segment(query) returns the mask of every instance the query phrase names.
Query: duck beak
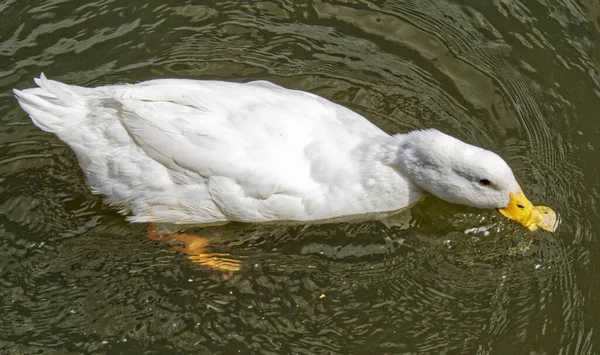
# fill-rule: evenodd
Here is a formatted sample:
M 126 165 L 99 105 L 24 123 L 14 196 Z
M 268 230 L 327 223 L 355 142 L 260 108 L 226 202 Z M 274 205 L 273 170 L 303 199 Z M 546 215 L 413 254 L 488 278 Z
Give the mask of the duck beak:
M 499 209 L 499 212 L 505 216 L 520 223 L 533 232 L 539 228 L 552 232 L 555 231 L 558 223 L 556 213 L 548 207 L 542 206 L 534 206 L 525 196 L 521 190 L 516 193 L 510 193 L 510 201 L 506 208 Z

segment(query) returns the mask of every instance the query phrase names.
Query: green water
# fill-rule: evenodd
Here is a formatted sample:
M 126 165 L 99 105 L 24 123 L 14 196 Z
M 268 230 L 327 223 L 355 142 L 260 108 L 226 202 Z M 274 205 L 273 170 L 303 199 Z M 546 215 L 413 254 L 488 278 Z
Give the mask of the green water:
M 599 220 L 600 78 L 599 71 L 600 3 L 573 0 L 415 1 L 164 1 L 28 1 L 0 0 L 0 353 L 97 354 L 169 353 L 239 354 L 592 354 L 600 352 Z M 238 226 L 200 231 L 215 236 L 214 251 L 226 252 L 242 261 L 242 270 L 230 277 L 198 266 L 158 242 L 146 240 L 145 225 L 132 225 L 88 191 L 73 153 L 55 137 L 36 128 L 15 102 L 10 89 L 32 87 L 32 79 L 43 72 L 52 79 L 89 86 L 171 77 L 241 81 L 264 79 L 292 88 L 313 92 L 358 111 L 391 134 L 433 126 L 468 142 L 497 152 L 508 161 L 530 200 L 553 207 L 563 219 L 557 233 L 529 233 L 494 212 L 455 206 L 430 197 L 414 208 L 409 229 L 387 228 L 379 222 L 301 227 L 266 227 Z

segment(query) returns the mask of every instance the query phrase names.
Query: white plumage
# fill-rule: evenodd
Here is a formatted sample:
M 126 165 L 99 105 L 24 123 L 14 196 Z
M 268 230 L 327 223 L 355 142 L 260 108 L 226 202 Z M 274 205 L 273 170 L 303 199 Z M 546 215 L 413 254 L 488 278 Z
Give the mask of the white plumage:
M 507 207 L 510 192 L 521 191 L 508 165 L 496 154 L 467 144 L 434 130 L 418 131 L 403 135 L 390 136 L 361 116 L 341 106 L 313 94 L 286 89 L 268 82 L 235 83 L 176 79 L 153 80 L 133 85 L 117 85 L 88 88 L 69 85 L 46 79 L 43 75 L 35 81 L 39 87 L 15 92 L 20 104 L 41 129 L 54 133 L 72 148 L 92 190 L 106 196 L 110 204 L 120 206 L 133 222 L 151 222 L 185 224 L 211 224 L 228 222 L 319 221 L 335 219 L 376 218 L 405 209 L 418 201 L 429 191 L 449 201 L 487 208 Z M 482 186 L 481 179 L 491 180 L 492 186 Z

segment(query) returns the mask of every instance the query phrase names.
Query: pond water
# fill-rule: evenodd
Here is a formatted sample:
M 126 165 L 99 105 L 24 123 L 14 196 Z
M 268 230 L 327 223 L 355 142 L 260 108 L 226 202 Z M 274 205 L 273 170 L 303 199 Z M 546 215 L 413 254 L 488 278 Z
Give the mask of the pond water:
M 600 48 L 599 5 L 598 1 L 504 0 L 472 2 L 461 0 L 378 1 L 139 1 L 0 1 L 0 353 L 87 353 L 314 354 L 318 353 L 389 354 L 592 354 L 600 351 L 600 321 L 599 168 Z M 510 164 L 526 194 L 535 203 L 553 207 L 563 220 L 556 233 L 528 232 L 494 212 L 461 207 L 429 197 L 413 209 L 409 228 L 388 228 L 379 222 L 314 226 L 264 227 L 238 225 L 201 231 L 217 237 L 212 250 L 228 253 L 242 261 L 241 270 L 231 276 L 203 268 L 146 236 L 145 225 L 131 224 L 88 190 L 74 154 L 58 138 L 35 127 L 13 98 L 11 88 L 27 88 L 42 71 L 50 78 L 73 84 L 91 86 L 173 77 L 238 81 L 268 80 L 284 86 L 316 93 L 361 113 L 390 134 L 431 127 L 499 153 Z

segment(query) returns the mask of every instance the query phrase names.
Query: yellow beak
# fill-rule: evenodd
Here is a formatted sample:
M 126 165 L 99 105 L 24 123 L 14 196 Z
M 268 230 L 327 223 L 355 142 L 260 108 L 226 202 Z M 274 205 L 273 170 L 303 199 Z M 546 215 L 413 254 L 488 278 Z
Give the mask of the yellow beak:
M 510 201 L 507 207 L 498 210 L 505 216 L 520 223 L 533 232 L 539 228 L 552 232 L 555 231 L 558 223 L 556 213 L 548 207 L 542 206 L 534 206 L 525 196 L 521 190 L 517 193 L 510 193 Z

